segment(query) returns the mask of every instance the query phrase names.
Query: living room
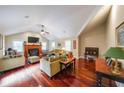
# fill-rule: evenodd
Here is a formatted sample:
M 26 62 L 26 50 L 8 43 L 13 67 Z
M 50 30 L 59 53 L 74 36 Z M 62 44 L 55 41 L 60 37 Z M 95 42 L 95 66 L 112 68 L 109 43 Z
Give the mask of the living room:
M 0 38 L 1 39 L 0 44 L 0 62 L 1 60 L 0 69 L 0 86 L 8 86 L 21 87 L 28 86 L 26 87 L 34 86 L 53 87 L 57 86 L 62 87 L 66 86 L 67 87 L 93 87 L 102 86 L 101 84 L 97 84 L 95 69 L 96 59 L 99 58 L 105 58 L 104 54 L 105 54 L 107 50 L 111 47 L 119 47 L 118 42 L 117 37 L 118 39 L 117 27 L 123 24 L 123 18 L 124 14 L 123 12 L 124 6 L 122 5 L 102 6 L 104 5 L 80 5 L 72 6 L 74 5 L 60 6 L 48 6 L 50 5 L 42 6 L 43 5 L 35 6 L 28 6 L 0 6 L 2 14 L 1 15 L 2 24 Z M 84 60 L 85 56 L 85 52 L 86 48 L 90 48 L 90 49 L 94 48 L 98 49 L 98 53 L 95 59 L 90 56 Z M 73 56 L 70 63 L 73 63 L 74 67 L 69 64 L 69 66 L 61 62 L 66 56 Z M 114 87 L 124 86 L 123 83 L 124 78 L 121 78 L 122 82 L 111 81 Z M 107 86 L 109 86 L 108 79 L 104 79 L 103 82 L 103 86 Z M 124 68 L 123 60 L 119 60 Z M 56 56 L 62 57 L 62 59 L 58 58 L 53 58 Z M 119 43 L 121 47 L 124 44 Z M 77 62 L 71 62 L 75 60 Z M 17 76 L 20 79 L 16 79 Z M 48 57 L 51 56 L 51 59 Z M 10 14 L 8 13 L 13 12 Z

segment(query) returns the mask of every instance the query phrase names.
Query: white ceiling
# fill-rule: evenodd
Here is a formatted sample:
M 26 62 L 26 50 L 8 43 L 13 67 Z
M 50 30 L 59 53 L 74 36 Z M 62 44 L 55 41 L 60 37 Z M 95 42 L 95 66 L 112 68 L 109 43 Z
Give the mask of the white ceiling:
M 66 38 L 71 38 L 77 36 L 82 29 L 88 22 L 91 18 L 95 16 L 96 12 L 101 8 L 101 6 L 95 5 L 47 5 L 49 6 L 45 5 L 25 5 L 27 6 L 21 5 L 17 5 L 11 6 L 9 5 L 5 6 L 1 5 L 0 8 L 0 26 L 2 30 L 1 30 L 5 35 L 9 35 L 22 32 L 29 31 L 39 32 L 40 34 L 41 27 L 38 25 L 41 24 L 41 25 L 44 24 L 45 26 L 45 30 L 51 34 L 49 35 L 44 36 L 49 40 Z M 26 19 L 23 17 L 28 16 L 30 17 Z

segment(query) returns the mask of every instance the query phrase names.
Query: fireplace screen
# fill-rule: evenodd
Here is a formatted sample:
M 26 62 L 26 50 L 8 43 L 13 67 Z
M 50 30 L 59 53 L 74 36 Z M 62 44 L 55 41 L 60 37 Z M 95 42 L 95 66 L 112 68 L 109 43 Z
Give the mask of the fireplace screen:
M 29 49 L 28 54 L 29 52 L 29 56 L 39 56 L 39 51 L 36 47 L 35 49 Z

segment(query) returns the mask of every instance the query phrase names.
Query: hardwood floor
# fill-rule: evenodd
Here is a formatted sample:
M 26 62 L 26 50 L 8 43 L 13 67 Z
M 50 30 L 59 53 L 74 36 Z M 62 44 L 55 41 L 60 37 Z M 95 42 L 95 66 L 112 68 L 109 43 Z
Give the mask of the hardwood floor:
M 95 66 L 95 62 L 85 62 L 85 61 L 81 59 L 76 62 L 76 66 L 74 70 L 72 67 L 68 67 L 68 69 L 57 74 L 51 79 L 49 79 L 49 78 L 45 73 L 41 71 L 39 67 L 39 63 L 28 65 L 24 67 L 19 68 L 5 72 L 4 74 L 0 75 L 0 86 L 15 87 L 95 87 L 96 85 L 96 81 Z M 105 86 L 108 86 L 108 80 L 105 79 L 103 83 L 104 83 Z M 115 86 L 114 82 L 113 81 L 113 86 Z

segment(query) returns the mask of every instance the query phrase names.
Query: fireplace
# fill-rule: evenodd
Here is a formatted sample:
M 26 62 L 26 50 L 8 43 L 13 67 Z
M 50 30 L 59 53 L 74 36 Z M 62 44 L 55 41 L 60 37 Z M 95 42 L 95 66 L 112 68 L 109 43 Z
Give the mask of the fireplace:
M 40 43 L 36 44 L 26 43 L 24 43 L 24 50 L 25 62 L 28 62 L 29 57 L 36 57 L 36 56 L 40 58 L 42 57 L 42 48 Z
M 28 55 L 31 56 L 39 56 L 39 52 L 38 48 L 32 48 L 34 49 L 29 49 L 28 51 Z

